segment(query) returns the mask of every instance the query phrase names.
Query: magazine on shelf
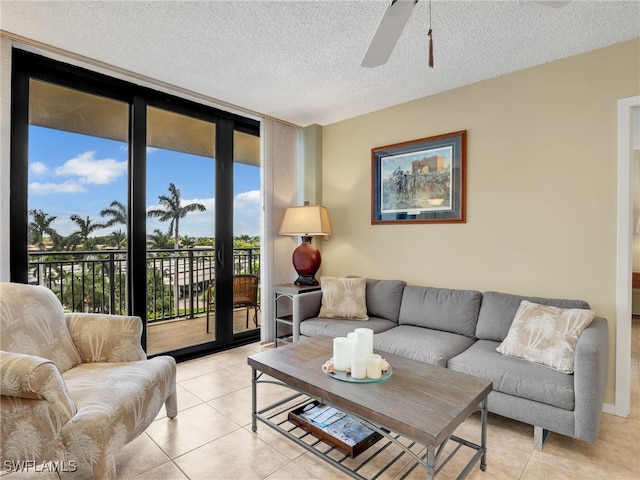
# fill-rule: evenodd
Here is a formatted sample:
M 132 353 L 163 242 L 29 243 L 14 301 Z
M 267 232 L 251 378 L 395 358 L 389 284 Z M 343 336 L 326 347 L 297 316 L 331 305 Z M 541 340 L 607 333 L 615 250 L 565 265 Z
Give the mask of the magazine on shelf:
M 361 453 L 380 439 L 382 435 L 367 426 L 359 420 L 333 407 L 315 401 L 289 412 L 288 418 L 290 422 L 343 453 L 353 458 Z

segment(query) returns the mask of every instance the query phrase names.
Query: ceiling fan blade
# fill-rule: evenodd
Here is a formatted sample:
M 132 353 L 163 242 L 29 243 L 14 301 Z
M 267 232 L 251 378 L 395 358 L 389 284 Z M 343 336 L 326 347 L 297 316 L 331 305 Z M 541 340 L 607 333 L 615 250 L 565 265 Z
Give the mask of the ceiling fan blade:
M 393 0 L 387 9 L 373 37 L 360 65 L 366 67 L 375 67 L 386 63 L 392 52 L 414 8 L 418 0 Z

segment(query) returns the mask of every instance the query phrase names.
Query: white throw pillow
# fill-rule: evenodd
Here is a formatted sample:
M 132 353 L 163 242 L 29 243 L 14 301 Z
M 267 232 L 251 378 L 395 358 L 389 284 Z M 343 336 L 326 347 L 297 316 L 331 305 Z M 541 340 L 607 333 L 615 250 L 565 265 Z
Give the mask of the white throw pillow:
M 368 320 L 366 305 L 366 278 L 321 277 L 320 282 L 322 293 L 322 302 L 319 317 L 364 320 Z
M 523 300 L 516 314 L 507 336 L 496 350 L 503 355 L 520 358 L 555 369 L 564 373 L 572 374 L 574 370 L 575 347 L 581 334 L 590 325 L 597 312 L 586 309 L 567 309 L 543 305 Z

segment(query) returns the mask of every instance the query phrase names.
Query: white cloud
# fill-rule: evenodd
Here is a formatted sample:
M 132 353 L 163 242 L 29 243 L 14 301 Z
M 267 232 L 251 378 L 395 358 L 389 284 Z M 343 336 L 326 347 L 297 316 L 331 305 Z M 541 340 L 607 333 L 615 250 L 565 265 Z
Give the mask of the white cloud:
M 30 195 L 44 195 L 62 193 L 77 193 L 87 191 L 79 182 L 72 180 L 70 180 L 59 184 L 48 182 L 44 183 L 34 182 L 29 184 L 28 189 Z
M 259 189 L 253 191 L 243 192 L 237 195 L 234 200 L 234 236 L 246 234 L 252 236 L 256 236 L 260 235 L 261 203 L 261 197 Z
M 34 162 L 29 165 L 29 174 L 32 175 L 43 175 L 47 173 L 48 171 L 48 167 L 42 162 Z
M 55 170 L 56 176 L 77 176 L 79 182 L 85 184 L 109 184 L 127 172 L 127 162 L 113 159 L 94 159 L 95 151 L 88 151 L 66 162 Z
M 252 191 L 243 192 L 237 195 L 234 200 L 234 204 L 235 208 L 260 208 L 261 200 L 260 190 L 254 190 Z
M 196 203 L 199 203 L 205 206 L 206 211 L 215 211 L 215 198 L 211 197 L 212 198 L 200 199 L 181 199 L 181 205 L 184 206 Z M 193 212 L 190 214 L 194 214 L 198 212 Z

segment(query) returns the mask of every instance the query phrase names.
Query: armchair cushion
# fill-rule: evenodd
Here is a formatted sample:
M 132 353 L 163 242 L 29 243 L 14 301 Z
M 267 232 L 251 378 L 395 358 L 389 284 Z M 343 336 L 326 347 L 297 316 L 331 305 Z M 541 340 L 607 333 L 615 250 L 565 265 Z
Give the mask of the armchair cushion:
M 106 454 L 114 457 L 119 449 L 142 433 L 153 421 L 165 401 L 168 392 L 175 390 L 175 362 L 172 357 L 160 356 L 149 360 L 134 362 L 110 363 L 86 363 L 68 371 L 62 376 L 77 407 L 77 414 L 62 429 L 62 437 L 72 455 L 82 463 L 89 462 L 100 448 L 107 448 Z M 175 413 L 167 412 L 172 417 Z
M 0 313 L 3 317 L 2 326 L 2 334 L 0 338 L 0 350 L 16 353 L 22 353 L 41 357 L 52 361 L 62 373 L 81 363 L 81 359 L 68 330 L 62 306 L 52 291 L 43 287 L 12 283 L 4 285 L 0 297 Z
M 127 362 L 143 360 L 147 358 L 145 353 L 141 346 L 142 323 L 140 318 L 135 316 L 119 316 L 100 314 L 76 313 L 66 314 L 67 325 L 74 343 L 79 353 L 83 363 L 104 362 Z

